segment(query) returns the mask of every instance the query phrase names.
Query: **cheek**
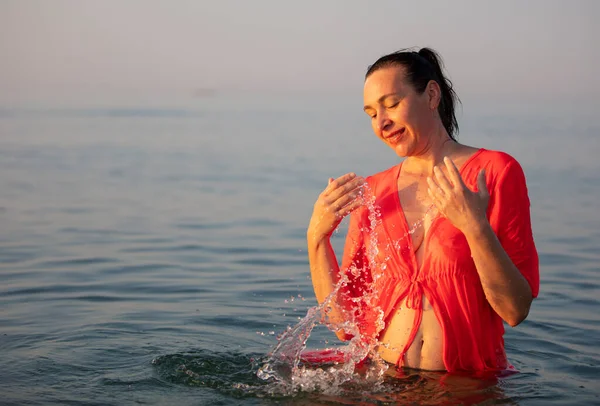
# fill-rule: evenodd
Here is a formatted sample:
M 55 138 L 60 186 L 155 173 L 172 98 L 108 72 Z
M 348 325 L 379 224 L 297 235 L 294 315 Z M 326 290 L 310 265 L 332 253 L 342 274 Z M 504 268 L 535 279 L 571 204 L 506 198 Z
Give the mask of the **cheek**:
M 378 138 L 383 139 L 381 132 L 381 131 L 378 126 L 376 120 L 371 120 L 371 126 L 373 131 Z
M 410 119 L 414 126 L 424 130 L 428 129 L 432 125 L 431 115 L 431 111 L 425 106 L 418 105 L 411 109 L 410 113 Z
M 400 124 L 409 128 L 414 128 L 419 126 L 420 119 L 421 113 L 419 108 L 413 103 L 403 103 L 403 105 L 394 112 L 394 121 Z

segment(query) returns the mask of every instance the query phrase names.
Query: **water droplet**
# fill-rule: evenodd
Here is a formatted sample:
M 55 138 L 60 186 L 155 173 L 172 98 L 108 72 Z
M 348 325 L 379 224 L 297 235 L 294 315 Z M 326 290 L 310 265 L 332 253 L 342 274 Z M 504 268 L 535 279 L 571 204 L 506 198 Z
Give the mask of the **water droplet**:
M 376 306 L 378 299 L 377 283 L 383 276 L 383 271 L 372 275 L 373 285 L 365 288 L 360 283 L 351 286 L 364 290 L 362 296 L 348 298 L 343 288 L 350 285 L 350 277 L 357 281 L 362 277 L 363 270 L 354 264 L 341 273 L 340 279 L 329 296 L 318 306 L 309 308 L 305 317 L 297 317 L 298 322 L 294 327 L 290 326 L 277 338 L 278 342 L 263 366 L 256 372 L 259 378 L 265 380 L 276 380 L 284 390 L 293 393 L 299 388 L 308 391 L 318 389 L 326 393 L 337 394 L 342 384 L 352 379 L 357 364 L 370 354 L 375 366 L 367 375 L 373 377 L 372 386 L 382 385 L 384 372 L 389 367 L 379 357 L 374 348 L 379 344 L 374 338 L 385 327 L 383 311 Z M 332 331 L 343 330 L 354 337 L 344 347 L 340 347 L 343 361 L 334 367 L 322 368 L 310 368 L 300 363 L 301 355 L 314 327 L 322 322 Z M 423 224 L 425 217 L 432 210 L 433 205 L 427 210 L 423 218 L 413 224 L 401 238 L 382 248 L 387 255 L 382 259 L 378 244 L 379 229 L 382 225 L 381 213 L 369 188 L 365 186 L 364 203 L 368 212 L 368 222 L 360 230 L 369 236 L 369 248 L 366 252 L 367 262 L 372 269 L 387 270 L 387 263 L 391 258 L 389 254 L 390 249 L 405 250 L 408 246 L 406 239 L 414 233 Z M 333 322 L 329 317 L 335 303 L 340 297 L 357 305 L 358 316 L 340 322 Z M 372 337 L 362 337 L 357 320 L 367 318 L 372 319 L 375 328 Z M 294 302 L 294 296 L 290 297 L 285 303 Z M 298 298 L 305 300 L 299 293 Z M 326 339 L 325 344 L 330 344 Z

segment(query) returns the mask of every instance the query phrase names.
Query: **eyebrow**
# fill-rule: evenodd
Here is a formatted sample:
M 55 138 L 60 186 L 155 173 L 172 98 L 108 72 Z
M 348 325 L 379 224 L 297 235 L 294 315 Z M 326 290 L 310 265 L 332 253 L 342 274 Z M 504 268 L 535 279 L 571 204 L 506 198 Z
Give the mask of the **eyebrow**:
M 398 94 L 400 93 L 391 93 L 383 95 L 377 100 L 377 103 L 381 104 L 383 102 L 388 98 L 395 96 L 396 96 L 400 98 L 402 97 Z M 363 108 L 364 111 L 374 108 L 369 105 L 365 105 Z

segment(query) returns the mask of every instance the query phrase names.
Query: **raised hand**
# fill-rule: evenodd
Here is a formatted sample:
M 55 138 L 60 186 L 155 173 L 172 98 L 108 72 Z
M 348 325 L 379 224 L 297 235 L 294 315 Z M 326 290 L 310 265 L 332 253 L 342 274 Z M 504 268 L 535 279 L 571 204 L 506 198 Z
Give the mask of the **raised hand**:
M 363 204 L 363 188 L 365 181 L 363 177 L 358 177 L 353 173 L 348 173 L 336 179 L 330 178 L 328 185 L 320 195 L 315 203 L 308 230 L 308 237 L 316 241 L 325 238 L 329 238 L 334 231 L 345 216 Z
M 439 212 L 450 221 L 453 225 L 464 233 L 471 227 L 479 227 L 487 221 L 486 213 L 489 200 L 489 194 L 486 186 L 485 175 L 485 169 L 480 171 L 477 178 L 477 191 L 470 190 L 465 184 L 454 162 L 450 158 L 444 157 L 444 163 L 448 173 L 448 178 L 438 166 L 434 167 L 434 176 L 427 178 L 429 188 L 428 193 Z

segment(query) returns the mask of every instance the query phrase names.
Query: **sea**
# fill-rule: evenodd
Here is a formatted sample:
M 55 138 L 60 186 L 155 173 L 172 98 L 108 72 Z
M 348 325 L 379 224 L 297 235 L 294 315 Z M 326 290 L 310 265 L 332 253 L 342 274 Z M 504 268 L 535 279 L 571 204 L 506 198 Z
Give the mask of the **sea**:
M 328 375 L 314 374 L 315 386 L 263 380 L 257 374 L 285 332 L 302 321 L 316 303 L 307 259 L 306 231 L 314 203 L 329 179 L 351 171 L 365 177 L 399 163 L 399 158 L 376 138 L 359 104 L 319 100 L 291 108 L 288 102 L 243 103 L 235 99 L 211 103 L 170 106 L 120 105 L 49 107 L 6 106 L 0 109 L 0 405 L 228 405 L 441 404 L 600 405 L 600 220 L 600 126 L 592 114 L 579 114 L 576 109 L 481 108 L 482 104 L 464 104 L 459 115 L 461 143 L 506 152 L 518 159 L 526 174 L 535 240 L 540 256 L 541 290 L 526 321 L 514 328 L 506 326 L 505 343 L 509 360 L 519 372 L 493 378 L 416 371 L 388 372 L 374 383 L 357 370 L 354 379 L 340 384 Z M 324 325 L 316 325 L 306 343 L 307 350 L 344 346 Z M 346 221 L 331 238 L 338 257 L 342 256 Z

